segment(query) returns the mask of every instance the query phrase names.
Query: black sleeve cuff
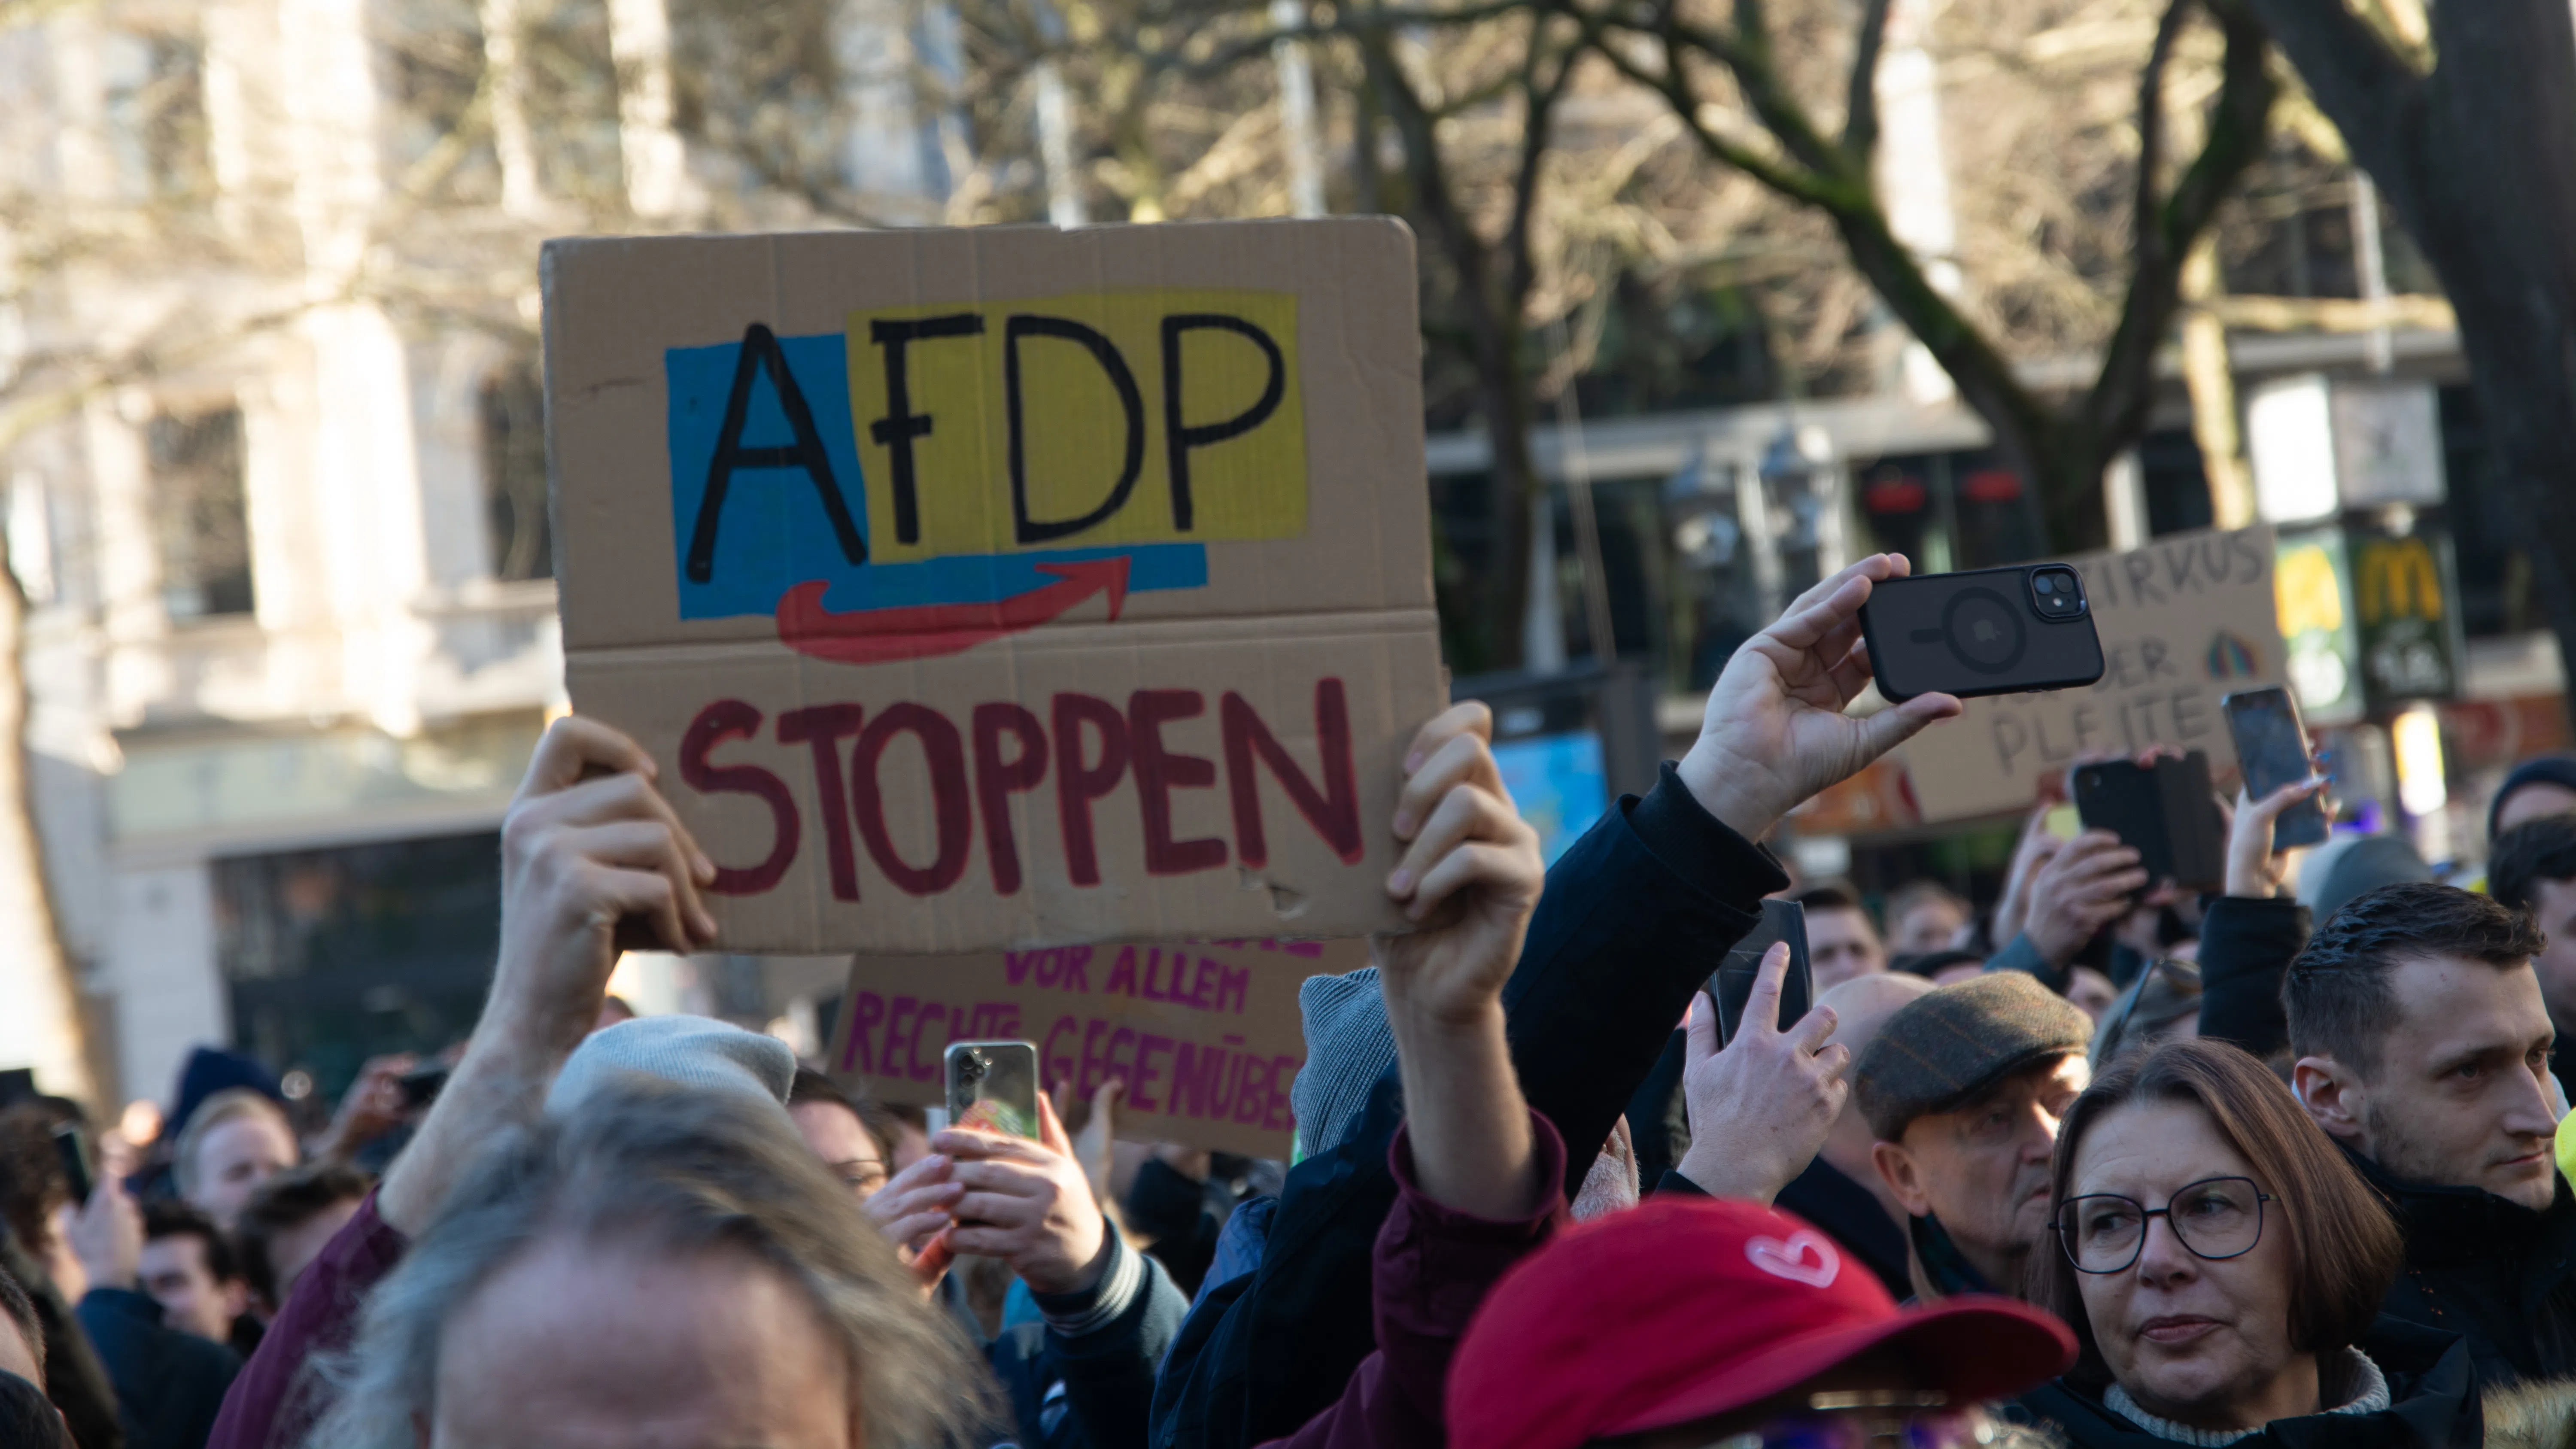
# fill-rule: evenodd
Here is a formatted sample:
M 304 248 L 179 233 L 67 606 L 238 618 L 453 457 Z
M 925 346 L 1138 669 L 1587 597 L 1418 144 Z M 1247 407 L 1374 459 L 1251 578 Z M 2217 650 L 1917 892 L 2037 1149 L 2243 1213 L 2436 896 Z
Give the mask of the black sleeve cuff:
M 1652 1189 L 1655 1194 L 1676 1194 L 1699 1197 L 1708 1197 L 1708 1193 L 1676 1168 L 1666 1170 Z
M 1636 837 L 1667 867 L 1729 905 L 1752 913 L 1762 898 L 1788 886 L 1790 878 L 1767 848 L 1747 840 L 1706 812 L 1680 779 L 1675 763 L 1664 762 L 1657 785 L 1642 799 L 1621 801 Z

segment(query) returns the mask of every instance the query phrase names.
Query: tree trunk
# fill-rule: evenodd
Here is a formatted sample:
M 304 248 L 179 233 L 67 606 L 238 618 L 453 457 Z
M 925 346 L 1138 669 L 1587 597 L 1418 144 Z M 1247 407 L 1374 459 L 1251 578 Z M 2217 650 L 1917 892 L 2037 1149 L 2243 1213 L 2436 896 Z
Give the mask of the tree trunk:
M 2433 268 L 2453 304 L 2504 495 L 2528 530 L 2534 564 L 2572 690 L 2576 690 L 2576 429 L 2576 245 L 2576 29 L 2567 0 L 2472 0 L 2431 7 L 2437 69 L 2417 79 L 2333 0 L 2253 0 Z
M 41 1090 L 74 1097 L 111 1114 L 115 1105 L 95 1096 L 86 1024 L 69 960 L 61 945 L 33 815 L 25 737 L 27 698 L 24 673 L 25 598 L 13 574 L 0 568 L 0 742 L 0 889 L 0 1004 L 0 1066 L 33 1066 Z
M 1524 622 L 1527 608 L 1534 502 L 1544 494 L 1530 442 L 1531 386 L 1517 349 L 1518 327 L 1500 327 L 1506 341 L 1479 359 L 1480 406 L 1491 441 L 1492 459 L 1488 523 L 1492 545 L 1485 577 L 1475 589 L 1478 628 L 1486 656 L 1475 665 L 1485 672 L 1524 665 Z

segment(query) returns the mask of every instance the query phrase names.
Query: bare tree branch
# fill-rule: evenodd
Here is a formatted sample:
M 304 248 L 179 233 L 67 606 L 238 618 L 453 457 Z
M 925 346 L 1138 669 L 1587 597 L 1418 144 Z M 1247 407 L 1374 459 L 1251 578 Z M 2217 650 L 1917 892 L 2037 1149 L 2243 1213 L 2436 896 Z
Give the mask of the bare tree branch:
M 1855 161 L 1866 166 L 1873 156 L 1878 138 L 1878 115 L 1875 85 L 1892 0 L 1866 0 L 1857 35 L 1849 82 L 1842 150 Z
M 2354 154 L 2388 154 L 2410 127 L 2418 125 L 2428 79 L 2396 52 L 2378 32 L 2339 0 L 2249 0 L 2252 10 L 2293 63 L 2321 108 L 2346 131 Z
M 2133 193 L 2133 246 L 2139 271 L 2155 265 L 2164 239 L 2159 222 L 2167 124 L 2163 91 L 2168 64 L 2183 24 L 2198 0 L 2169 0 L 2139 78 L 2138 123 L 2139 150 Z
M 1542 83 L 1538 79 L 1544 60 L 1543 39 L 1553 14 L 1545 5 L 1533 13 L 1527 54 L 1521 76 L 1524 104 L 1520 153 L 1514 176 L 1511 216 L 1502 243 L 1510 270 L 1507 296 L 1526 299 L 1535 283 L 1536 272 L 1530 218 L 1541 187 L 1541 170 L 1549 145 L 1554 108 L 1572 78 L 1583 49 L 1580 38 L 1559 53 L 1553 78 Z
M 2102 368 L 2081 409 L 2082 425 L 2103 439 L 2123 439 L 2141 428 L 2151 405 L 2154 357 L 2165 338 L 2179 303 L 2181 273 L 2191 247 L 2262 151 L 2268 132 L 2269 113 L 2279 91 L 2267 63 L 2265 33 L 2237 0 L 2207 0 L 2227 37 L 2221 91 L 2209 110 L 2208 134 L 2201 150 L 2161 206 L 2152 202 L 2153 183 L 2142 170 L 2150 157 L 2142 145 L 2135 261 L 2120 320 L 2104 352 Z M 2177 0 L 2159 30 L 2155 71 L 2171 45 L 2174 17 L 2191 0 Z M 2157 135 L 2162 133 L 2161 98 L 2142 86 L 2142 141 L 2147 114 L 2158 114 Z
M 1831 191 L 1802 170 L 1780 162 L 1718 133 L 1701 118 L 1697 99 L 1683 75 L 1681 54 L 1667 50 L 1665 73 L 1656 76 L 1636 64 L 1616 46 L 1605 45 L 1598 51 L 1617 71 L 1663 95 L 1690 134 L 1711 158 L 1742 172 L 1783 195 L 1822 208 L 1831 206 Z

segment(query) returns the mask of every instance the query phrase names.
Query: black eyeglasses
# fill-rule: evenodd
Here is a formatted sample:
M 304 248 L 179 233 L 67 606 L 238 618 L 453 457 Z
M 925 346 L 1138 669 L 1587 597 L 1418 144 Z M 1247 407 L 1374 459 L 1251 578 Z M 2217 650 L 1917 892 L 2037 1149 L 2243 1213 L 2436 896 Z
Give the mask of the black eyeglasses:
M 2260 1241 L 2264 1203 L 2277 1201 L 2245 1177 L 2219 1177 L 2191 1183 L 2173 1193 L 2166 1207 L 2150 1209 L 2132 1199 L 2108 1193 L 2069 1198 L 2053 1225 L 2068 1259 L 2080 1272 L 2109 1275 L 2129 1269 L 2142 1254 L 2148 1220 L 2163 1215 L 2181 1246 L 2203 1260 L 2222 1261 L 2246 1254 Z

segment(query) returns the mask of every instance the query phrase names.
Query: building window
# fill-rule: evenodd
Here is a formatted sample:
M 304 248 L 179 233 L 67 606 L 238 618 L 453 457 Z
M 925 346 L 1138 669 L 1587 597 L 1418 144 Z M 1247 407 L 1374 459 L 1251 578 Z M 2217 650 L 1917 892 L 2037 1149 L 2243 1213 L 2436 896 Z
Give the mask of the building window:
M 481 389 L 480 406 L 485 492 L 493 576 L 502 582 L 552 578 L 553 574 L 548 511 L 548 486 L 542 384 L 535 364 L 523 361 L 507 365 L 488 378 Z
M 134 200 L 202 195 L 210 183 L 202 81 L 202 48 L 194 39 L 179 36 L 112 33 L 105 38 L 102 55 L 107 131 L 123 191 Z
M 158 534 L 164 605 L 173 620 L 252 613 L 254 606 L 252 558 L 245 500 L 242 416 L 236 407 L 193 413 L 156 415 L 146 430 L 153 508 Z
M 398 7 L 384 7 L 377 34 L 386 51 L 387 149 L 393 166 L 406 174 L 406 185 L 422 185 L 444 202 L 489 203 L 499 200 L 499 174 L 486 120 L 478 117 L 487 67 L 477 5 L 471 0 L 416 0 Z
M 462 1039 L 474 1027 L 490 978 L 499 914 L 499 837 L 487 832 L 216 860 L 211 863 L 218 963 L 231 994 L 237 1046 L 282 1070 L 308 1070 L 327 1097 L 338 1094 L 369 1056 L 398 1051 L 430 1053 Z

